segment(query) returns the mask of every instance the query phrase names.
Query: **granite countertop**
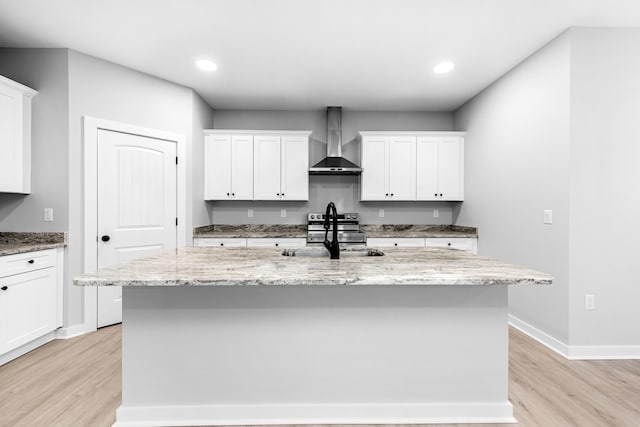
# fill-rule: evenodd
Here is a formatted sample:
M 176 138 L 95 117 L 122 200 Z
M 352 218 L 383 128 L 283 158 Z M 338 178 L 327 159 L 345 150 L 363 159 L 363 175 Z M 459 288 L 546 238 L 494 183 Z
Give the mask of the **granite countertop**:
M 307 233 L 306 225 L 284 224 L 216 224 L 194 228 L 193 237 L 198 238 L 307 238 Z M 361 224 L 360 229 L 369 237 L 380 237 L 403 238 L 411 237 L 428 238 L 478 238 L 477 228 L 465 226 L 449 225 L 376 224 Z
M 473 227 L 453 225 L 435 225 L 391 224 L 361 224 L 360 229 L 369 237 L 411 238 L 415 237 L 420 238 L 478 238 L 478 233 L 477 228 Z
M 552 277 L 543 273 L 454 249 L 432 248 L 392 248 L 384 250 L 385 256 L 350 256 L 344 252 L 340 260 L 330 260 L 328 256 L 321 257 L 299 256 L 282 256 L 283 250 L 274 248 L 212 248 L 195 247 L 178 249 L 118 266 L 79 276 L 74 279 L 74 285 L 87 286 L 236 286 L 274 285 L 278 286 L 303 285 L 543 285 L 552 283 Z
M 193 237 L 196 238 L 307 238 L 307 226 L 294 224 L 241 224 L 237 225 L 229 224 L 217 224 L 213 225 L 203 226 L 194 228 Z
M 0 232 L 0 256 L 17 254 L 42 250 L 57 248 L 66 246 L 66 234 L 63 232 Z

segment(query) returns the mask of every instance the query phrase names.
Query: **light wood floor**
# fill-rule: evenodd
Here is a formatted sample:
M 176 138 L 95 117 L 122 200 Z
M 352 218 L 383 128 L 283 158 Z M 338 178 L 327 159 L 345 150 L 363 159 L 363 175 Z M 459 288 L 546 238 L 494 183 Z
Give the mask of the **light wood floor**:
M 0 367 L 0 427 L 36 426 L 110 426 L 115 420 L 115 412 L 120 403 L 121 375 L 120 360 L 121 326 L 112 326 L 84 336 L 68 340 L 56 340 L 28 354 Z M 568 361 L 513 328 L 510 332 L 510 397 L 519 426 L 561 427 L 568 426 L 589 427 L 593 426 L 640 427 L 640 360 L 612 361 Z M 517 426 L 501 424 L 497 426 Z

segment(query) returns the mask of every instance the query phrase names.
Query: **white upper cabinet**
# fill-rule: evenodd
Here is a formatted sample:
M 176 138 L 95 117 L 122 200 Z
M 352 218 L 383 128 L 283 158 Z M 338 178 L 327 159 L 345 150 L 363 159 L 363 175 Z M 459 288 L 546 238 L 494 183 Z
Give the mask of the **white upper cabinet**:
M 363 169 L 361 176 L 361 200 L 387 200 L 389 193 L 389 167 L 388 156 L 389 136 L 380 136 L 372 135 L 370 136 L 363 136 L 361 142 L 361 166 Z
M 245 135 L 215 134 L 205 136 L 205 172 L 205 200 L 253 200 L 253 135 Z
M 389 139 L 389 193 L 388 200 L 415 200 L 416 196 L 416 137 L 412 136 L 391 136 Z
M 261 135 L 254 137 L 254 199 L 261 200 L 281 200 L 281 136 L 267 136 Z
M 283 135 L 281 141 L 281 200 L 297 200 L 304 201 L 309 199 L 309 134 L 304 135 Z
M 37 92 L 25 86 L 4 77 L 0 76 L 0 192 L 29 194 L 31 190 L 31 99 Z
M 450 201 L 463 200 L 463 132 L 361 132 L 361 155 L 363 171 L 361 178 L 361 201 L 390 201 L 435 200 Z
M 205 130 L 205 200 L 308 200 L 308 157 L 309 131 L 249 131 L 227 130 Z
M 417 200 L 432 200 L 461 201 L 465 198 L 463 192 L 464 172 L 464 163 L 463 140 L 462 136 L 422 136 L 417 138 L 417 162 L 418 166 L 417 179 Z

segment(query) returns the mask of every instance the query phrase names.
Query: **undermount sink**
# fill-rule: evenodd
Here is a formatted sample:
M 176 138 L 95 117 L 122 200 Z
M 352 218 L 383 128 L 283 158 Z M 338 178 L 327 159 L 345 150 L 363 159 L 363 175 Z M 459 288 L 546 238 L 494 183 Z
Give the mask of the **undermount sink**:
M 284 249 L 280 255 L 284 256 L 321 257 L 329 257 L 329 251 L 323 247 L 306 247 L 300 248 Z M 353 248 L 348 247 L 340 249 L 340 258 L 347 257 L 359 257 L 378 256 L 382 256 L 385 254 L 381 250 L 372 248 Z

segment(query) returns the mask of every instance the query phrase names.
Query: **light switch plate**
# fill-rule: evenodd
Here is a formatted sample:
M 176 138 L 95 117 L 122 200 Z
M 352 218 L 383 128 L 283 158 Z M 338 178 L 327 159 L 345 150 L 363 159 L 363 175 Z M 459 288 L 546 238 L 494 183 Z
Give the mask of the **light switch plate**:
M 43 220 L 46 222 L 52 222 L 53 220 L 53 208 L 44 208 L 44 216 Z
M 254 213 L 253 209 L 248 209 L 248 217 L 253 217 Z
M 382 217 L 380 218 L 384 217 L 384 209 L 379 209 L 379 217 Z
M 439 209 L 434 209 L 433 212 L 433 216 L 434 218 L 438 218 L 439 216 Z
M 544 210 L 544 224 L 552 224 L 552 210 Z
M 287 217 L 286 216 L 286 209 L 281 209 L 281 215 L 279 215 L 283 218 Z

